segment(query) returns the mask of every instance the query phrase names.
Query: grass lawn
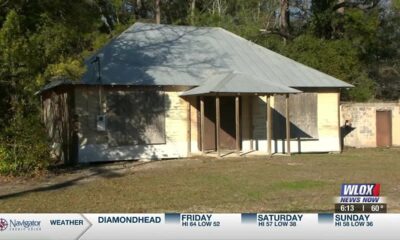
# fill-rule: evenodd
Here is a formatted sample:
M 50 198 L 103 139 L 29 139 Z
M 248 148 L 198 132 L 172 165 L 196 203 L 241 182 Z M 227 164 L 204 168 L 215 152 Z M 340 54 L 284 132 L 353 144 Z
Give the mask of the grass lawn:
M 87 175 L 74 172 L 74 178 L 52 184 L 37 180 L 24 184 L 30 187 L 17 186 L 12 192 L 4 192 L 4 186 L 0 190 L 0 212 L 310 212 L 333 211 L 333 197 L 339 196 L 341 183 L 381 183 L 381 195 L 387 196 L 388 212 L 400 212 L 400 149 L 348 149 L 342 154 L 303 154 L 290 157 L 278 156 L 268 159 L 262 157 L 232 158 L 219 159 L 199 157 L 187 159 L 151 162 L 143 164 L 126 166 L 111 163 L 120 169 L 110 168 L 110 164 L 90 168 L 97 174 Z

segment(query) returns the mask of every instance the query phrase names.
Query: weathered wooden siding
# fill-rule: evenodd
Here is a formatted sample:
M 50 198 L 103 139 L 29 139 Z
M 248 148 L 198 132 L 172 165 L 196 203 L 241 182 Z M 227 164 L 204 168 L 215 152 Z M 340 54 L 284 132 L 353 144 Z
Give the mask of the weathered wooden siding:
M 299 94 L 294 94 L 290 96 L 289 101 L 290 110 L 289 112 L 291 125 L 290 128 L 290 136 L 293 138 L 301 138 L 318 139 L 318 120 L 317 107 L 318 97 L 317 93 L 310 93 L 306 92 Z M 274 134 L 273 132 L 274 138 L 285 139 L 286 135 L 286 99 L 285 95 L 275 95 L 274 100 L 275 100 L 274 107 L 273 115 L 274 119 Z
M 74 145 L 75 141 L 74 136 L 74 127 L 73 104 L 73 95 L 69 89 L 58 89 L 60 90 L 47 92 L 42 95 L 42 119 L 49 137 L 51 141 L 52 145 L 51 144 L 52 152 L 51 150 L 52 157 L 64 163 L 69 164 L 73 163 L 76 159 L 76 149 Z
M 253 111 L 252 104 L 252 96 L 242 96 L 241 99 L 241 111 L 240 126 L 241 130 L 242 148 L 247 149 L 252 149 L 252 145 L 251 147 L 253 136 L 253 132 L 252 111 Z
M 107 142 L 107 137 L 101 132 L 97 132 L 95 128 L 96 118 L 100 110 L 98 106 L 98 90 L 93 87 L 82 87 L 75 90 L 75 98 L 76 112 L 79 118 L 79 162 L 139 159 L 153 159 L 187 157 L 188 142 L 188 134 L 188 100 L 190 104 L 190 115 L 191 119 L 190 126 L 191 152 L 195 153 L 201 151 L 198 147 L 199 135 L 199 129 L 198 119 L 199 109 L 197 97 L 182 98 L 178 95 L 183 91 L 165 90 L 165 130 L 166 140 L 165 144 L 150 144 L 119 146 L 110 146 Z M 303 139 L 291 139 L 292 152 L 327 152 L 340 151 L 338 106 L 339 96 L 338 92 L 317 93 L 318 105 L 318 139 L 307 140 Z M 243 151 L 250 151 L 252 143 L 254 150 L 265 151 L 267 146 L 266 139 L 266 96 L 243 96 L 241 100 L 241 124 L 242 146 Z M 273 139 L 272 150 L 276 153 L 284 152 L 285 141 Z M 273 96 L 270 101 L 273 108 L 274 104 Z
M 254 139 L 255 141 L 256 149 L 262 149 L 264 146 L 260 146 L 258 145 L 262 142 L 261 141 L 266 139 L 266 103 L 267 101 L 265 96 L 256 96 L 252 98 L 252 102 L 253 122 L 253 127 L 254 125 L 253 132 Z M 265 146 L 266 148 L 266 141 L 264 144 Z
M 109 146 L 106 132 L 100 132 L 96 130 L 96 117 L 101 111 L 98 104 L 98 89 L 95 87 L 82 87 L 75 90 L 76 99 L 75 97 L 76 110 L 79 120 L 80 125 L 79 130 L 79 162 L 107 161 L 118 160 L 143 159 L 177 158 L 187 156 L 187 102 L 179 96 L 180 92 L 174 91 L 165 91 L 165 132 L 166 140 L 165 144 L 146 144 L 118 146 Z M 108 90 L 103 88 L 103 94 L 106 95 Z M 136 91 L 133 89 L 128 89 L 125 91 Z
M 339 126 L 339 100 L 340 94 L 337 92 L 319 92 L 317 95 L 317 118 L 318 138 L 314 139 L 291 139 L 291 152 L 336 152 L 340 151 Z M 267 148 L 266 133 L 266 100 L 265 96 L 254 96 L 252 99 L 253 124 L 254 128 L 253 133 L 254 139 L 253 141 L 255 150 L 264 151 L 266 152 Z M 272 149 L 274 153 L 281 153 L 285 152 L 285 140 L 276 139 L 273 135 L 272 137 Z M 250 151 L 250 140 L 243 139 L 243 151 Z M 274 107 L 274 97 L 271 97 L 271 106 Z M 275 122 L 272 122 L 272 126 L 274 127 Z

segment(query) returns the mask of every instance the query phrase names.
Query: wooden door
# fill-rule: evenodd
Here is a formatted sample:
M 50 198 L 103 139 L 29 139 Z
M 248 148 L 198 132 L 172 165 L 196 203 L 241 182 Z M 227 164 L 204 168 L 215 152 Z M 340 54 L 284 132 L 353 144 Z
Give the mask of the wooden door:
M 204 106 L 205 104 L 204 111 L 204 132 L 205 130 L 204 139 L 204 149 L 207 150 L 216 150 L 216 133 L 215 128 L 216 116 L 215 97 L 204 97 Z
M 391 111 L 377 111 L 376 114 L 376 137 L 377 147 L 387 147 L 392 145 L 392 122 L 391 120 L 392 116 Z

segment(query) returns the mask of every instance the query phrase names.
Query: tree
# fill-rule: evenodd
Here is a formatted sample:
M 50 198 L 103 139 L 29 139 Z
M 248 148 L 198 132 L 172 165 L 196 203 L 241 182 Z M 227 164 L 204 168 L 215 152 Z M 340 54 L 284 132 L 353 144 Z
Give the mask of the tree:
M 280 0 L 280 12 L 279 25 L 280 33 L 284 36 L 289 36 L 290 34 L 290 18 L 289 5 L 289 1 L 287 0 Z
M 14 0 L 0 0 L 0 95 L 0 160 L 0 173 L 20 174 L 44 168 L 51 162 L 47 158 L 50 150 L 40 120 L 39 100 L 33 94 L 54 77 L 63 76 L 78 80 L 84 71 L 83 59 L 101 47 L 115 35 L 128 27 L 134 20 L 162 22 L 168 24 L 207 26 L 219 26 L 266 47 L 355 85 L 357 88 L 344 92 L 343 100 L 367 101 L 375 97 L 386 100 L 394 100 L 400 98 L 400 0 L 383 1 L 375 0 L 237 0 L 89 0 L 81 1 L 49 0 L 34 1 Z
M 43 126 L 40 121 L 40 105 L 37 97 L 33 94 L 54 76 L 67 76 L 71 79 L 79 79 L 83 71 L 83 56 L 86 50 L 90 48 L 96 32 L 102 25 L 101 16 L 96 2 L 84 1 L 42 0 L 44 1 L 2 1 L 0 12 L 6 16 L 0 19 L 0 91 L 2 95 L 0 102 L 0 174 L 23 174 L 35 172 L 48 166 L 52 161 L 49 154 L 50 148 Z
M 397 5 L 400 1 L 392 1 L 392 5 L 381 15 L 379 27 L 375 35 L 375 39 L 368 48 L 368 55 L 367 62 L 370 75 L 376 80 L 376 97 L 380 99 L 395 100 L 400 99 L 399 92 L 400 94 L 400 33 L 399 29 L 400 23 L 400 4 Z
M 160 4 L 160 0 L 155 0 L 155 18 L 156 24 L 160 24 L 161 20 L 161 15 Z
M 190 21 L 192 25 L 194 24 L 194 20 L 196 7 L 196 0 L 191 0 L 190 9 L 190 20 L 192 21 Z

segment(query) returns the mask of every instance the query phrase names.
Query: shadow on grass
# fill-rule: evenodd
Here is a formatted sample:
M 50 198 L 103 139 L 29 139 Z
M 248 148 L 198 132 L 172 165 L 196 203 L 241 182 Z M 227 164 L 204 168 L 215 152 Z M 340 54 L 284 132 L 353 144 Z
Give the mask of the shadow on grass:
M 79 182 L 86 179 L 95 177 L 99 177 L 108 179 L 121 177 L 126 175 L 126 172 L 119 172 L 119 171 L 128 169 L 126 165 L 132 165 L 131 161 L 130 163 L 126 164 L 125 163 L 111 169 L 110 163 L 99 163 L 84 165 L 80 165 L 73 167 L 63 167 L 59 166 L 49 170 L 56 175 L 61 174 L 71 174 L 75 173 L 80 174 L 78 173 L 82 171 L 89 170 L 90 172 L 89 174 L 82 172 L 82 175 L 74 178 L 62 181 L 52 184 L 45 186 L 36 187 L 12 193 L 5 194 L 0 196 L 0 200 L 11 199 L 9 198 L 19 197 L 31 193 L 51 191 L 58 190 L 73 186 L 80 184 Z M 135 166 L 147 164 L 152 162 L 135 162 Z M 47 183 L 40 183 L 38 185 L 44 185 Z

